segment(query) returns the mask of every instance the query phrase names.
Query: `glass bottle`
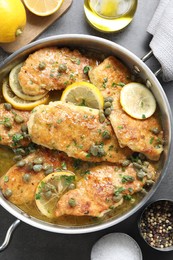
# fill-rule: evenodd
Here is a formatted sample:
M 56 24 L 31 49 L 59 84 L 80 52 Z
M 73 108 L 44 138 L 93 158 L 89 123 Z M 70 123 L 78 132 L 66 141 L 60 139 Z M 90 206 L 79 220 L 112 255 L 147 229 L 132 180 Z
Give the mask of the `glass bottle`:
M 117 32 L 121 30 L 127 26 L 132 20 L 134 16 L 137 6 L 137 0 L 84 0 L 84 9 L 86 17 L 89 23 L 95 28 L 101 31 L 106 32 Z

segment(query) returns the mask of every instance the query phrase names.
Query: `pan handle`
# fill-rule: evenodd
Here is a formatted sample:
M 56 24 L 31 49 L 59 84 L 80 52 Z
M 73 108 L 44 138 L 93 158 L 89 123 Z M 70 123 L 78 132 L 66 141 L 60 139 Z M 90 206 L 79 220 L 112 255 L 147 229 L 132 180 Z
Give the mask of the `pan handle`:
M 152 50 L 151 50 L 145 55 L 140 59 L 144 62 L 144 63 L 154 55 Z M 156 77 L 160 75 L 162 72 L 162 68 L 161 67 L 155 72 L 154 73 Z
M 2 244 L 1 246 L 0 244 L 0 252 L 4 250 L 9 244 L 11 237 L 15 229 L 17 228 L 21 221 L 17 219 L 9 228 L 7 231 L 4 241 Z

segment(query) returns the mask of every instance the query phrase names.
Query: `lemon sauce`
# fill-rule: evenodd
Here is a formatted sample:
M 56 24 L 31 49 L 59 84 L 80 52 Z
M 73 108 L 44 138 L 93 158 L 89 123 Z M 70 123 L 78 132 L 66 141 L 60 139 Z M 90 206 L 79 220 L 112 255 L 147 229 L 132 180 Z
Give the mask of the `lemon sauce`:
M 99 30 L 99 31 L 108 32 L 117 32 L 121 30 L 127 26 L 132 20 L 134 16 L 137 6 L 137 0 L 101 0 L 103 1 L 95 0 L 85 0 L 84 3 L 84 10 L 86 18 L 90 25 Z

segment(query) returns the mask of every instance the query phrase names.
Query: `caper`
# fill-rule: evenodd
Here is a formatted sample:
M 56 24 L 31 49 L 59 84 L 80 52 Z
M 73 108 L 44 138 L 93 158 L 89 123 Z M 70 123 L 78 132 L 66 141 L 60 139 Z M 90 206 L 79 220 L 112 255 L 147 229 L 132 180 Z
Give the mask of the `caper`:
M 76 206 L 76 202 L 74 198 L 70 198 L 68 202 L 68 203 L 71 207 L 75 207 Z
M 47 170 L 51 165 L 47 163 L 44 163 L 43 166 L 43 170 Z
M 33 170 L 36 172 L 38 172 L 42 170 L 42 164 L 36 164 L 33 166 Z
M 138 158 L 137 161 L 138 164 L 142 165 L 142 163 L 141 159 Z
M 23 158 L 22 157 L 21 155 L 17 155 L 13 157 L 13 160 L 15 161 L 19 161 Z
M 12 194 L 12 191 L 11 190 L 7 188 L 4 192 L 5 193 L 3 193 L 5 197 L 9 198 Z
M 126 167 L 130 164 L 130 160 L 124 160 L 122 163 L 123 168 L 124 167 Z
M 10 111 L 12 109 L 12 105 L 9 103 L 4 103 L 4 108 L 8 111 Z
M 144 166 L 148 167 L 149 166 L 149 162 L 148 161 L 144 161 L 143 164 Z
M 143 166 L 142 167 L 142 171 L 146 173 L 148 173 L 148 171 L 147 167 Z
M 133 161 L 133 166 L 137 169 L 142 169 L 142 165 L 138 163 L 134 162 Z
M 46 63 L 44 62 L 40 62 L 38 66 L 39 70 L 44 70 L 46 67 Z
M 72 190 L 76 188 L 76 185 L 73 183 L 72 183 L 68 186 L 68 190 Z
M 29 171 L 33 170 L 33 163 L 31 162 L 30 161 L 27 165 L 27 170 Z
M 112 103 L 114 99 L 111 97 L 107 97 L 103 100 L 106 102 L 111 102 Z
M 153 177 L 153 176 L 152 172 L 147 172 L 147 179 L 152 179 Z
M 143 187 L 140 192 L 145 195 L 147 194 L 147 192 Z
M 45 192 L 44 195 L 46 198 L 46 199 L 50 199 L 52 196 L 52 191 L 49 190 Z
M 102 133 L 102 137 L 105 139 L 110 139 L 111 137 L 110 133 L 108 133 L 110 132 L 106 130 Z
M 106 120 L 104 119 L 106 119 L 104 114 L 103 111 L 99 111 L 99 122 L 102 123 Z
M 45 175 L 47 175 L 53 172 L 54 170 L 53 166 L 49 165 L 49 166 L 44 172 Z
M 94 145 L 93 144 L 90 148 L 90 152 L 93 156 L 97 156 L 99 151 L 98 146 Z
M 68 69 L 67 68 L 66 64 L 60 64 L 58 68 L 58 72 L 61 72 L 59 73 L 64 72 Z
M 22 125 L 21 127 L 21 131 L 24 132 L 28 133 L 26 132 L 28 132 L 28 128 L 27 125 Z
M 146 173 L 141 170 L 137 172 L 137 176 L 139 179 L 143 179 L 146 175 Z
M 113 196 L 113 201 L 115 202 L 119 202 L 122 198 L 123 197 L 122 194 L 118 194 L 117 196 Z
M 33 163 L 36 164 L 42 164 L 43 162 L 43 158 L 42 157 L 38 157 L 34 159 Z
M 25 173 L 22 178 L 25 183 L 28 183 L 30 181 L 31 177 L 31 175 L 27 173 Z
M 152 180 L 147 180 L 146 183 L 147 186 L 150 186 L 154 184 L 155 182 Z
M 112 103 L 107 101 L 107 102 L 104 103 L 104 109 L 109 108 L 112 106 Z
M 11 122 L 4 122 L 4 126 L 7 128 L 11 129 L 12 127 L 12 126 Z
M 146 158 L 147 157 L 143 154 L 141 153 L 140 152 L 138 156 L 141 160 L 145 160 Z
M 28 133 L 24 132 L 23 131 L 23 136 L 26 140 L 26 138 L 29 139 L 30 139 L 30 135 Z
M 14 120 L 15 122 L 19 124 L 24 122 L 23 116 L 22 118 L 20 115 L 15 115 Z
M 160 131 L 157 127 L 153 128 L 152 127 L 151 132 L 156 135 L 157 135 L 161 132 Z
M 19 167 L 22 167 L 27 163 L 23 160 L 22 160 L 16 163 L 18 164 L 15 164 Z
M 97 147 L 99 148 L 98 151 L 98 156 L 101 157 L 106 155 L 106 154 L 102 146 Z
M 108 116 L 110 115 L 112 110 L 110 109 L 112 108 L 106 108 L 104 112 L 105 115 Z
M 15 153 L 18 155 L 25 155 L 25 150 L 22 148 L 17 148 L 16 150 L 15 148 Z

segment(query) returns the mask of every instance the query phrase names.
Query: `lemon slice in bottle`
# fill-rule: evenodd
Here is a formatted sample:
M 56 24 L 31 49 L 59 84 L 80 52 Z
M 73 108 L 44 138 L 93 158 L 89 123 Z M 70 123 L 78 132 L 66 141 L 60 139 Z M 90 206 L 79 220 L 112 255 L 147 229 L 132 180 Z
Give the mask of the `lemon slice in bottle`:
M 11 88 L 15 95 L 22 99 L 27 100 L 33 101 L 34 100 L 38 100 L 44 97 L 48 92 L 45 93 L 41 95 L 37 95 L 33 96 L 25 94 L 22 90 L 22 88 L 19 82 L 18 77 L 18 73 L 19 73 L 21 68 L 23 65 L 23 63 L 21 63 L 19 64 L 12 69 L 9 75 L 9 84 Z
M 145 119 L 151 116 L 155 112 L 156 108 L 156 101 L 153 95 L 149 89 L 144 85 L 136 82 L 131 82 L 124 86 L 121 91 L 120 96 L 120 102 L 124 111 L 132 117 L 138 119 Z
M 48 103 L 49 99 L 49 95 L 48 94 L 42 98 L 38 100 L 34 101 L 24 100 L 15 95 L 11 89 L 9 85 L 8 79 L 3 80 L 2 93 L 5 100 L 9 103 L 15 108 L 19 110 L 31 110 L 35 107 L 42 104 Z
M 61 97 L 61 101 L 65 102 L 69 102 L 79 106 L 85 106 L 90 107 L 96 109 L 103 109 L 104 101 L 104 99 L 101 93 L 97 87 L 90 83 L 82 81 L 83 82 L 76 82 L 71 85 L 68 86 L 63 92 Z
M 32 0 L 23 0 L 24 3 L 27 8 L 33 13 L 39 16 L 47 16 L 52 14 L 59 10 L 59 9 L 64 1 L 64 0 Z
M 57 203 L 62 194 L 63 194 L 70 189 L 74 189 L 75 187 L 75 175 L 73 172 L 67 171 L 59 171 L 61 172 L 56 172 L 52 173 L 47 176 L 38 184 L 35 195 L 35 201 L 38 208 L 41 213 L 49 218 L 55 218 L 55 212 Z

